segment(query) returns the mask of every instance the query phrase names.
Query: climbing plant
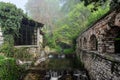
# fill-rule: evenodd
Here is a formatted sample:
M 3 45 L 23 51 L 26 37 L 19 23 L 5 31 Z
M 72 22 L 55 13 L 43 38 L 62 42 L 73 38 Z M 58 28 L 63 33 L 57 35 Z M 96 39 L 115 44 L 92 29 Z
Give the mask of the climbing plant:
M 19 9 L 14 5 L 10 3 L 8 3 L 0 2 L 0 26 L 2 30 L 4 39 L 4 43 L 1 47 L 0 45 L 0 53 L 4 55 L 5 56 L 0 56 L 0 80 L 19 80 L 22 74 L 24 69 L 23 68 L 22 66 L 18 66 L 16 63 L 16 59 L 15 58 L 19 58 L 18 55 L 19 54 L 21 53 L 17 50 L 15 50 L 14 45 L 14 36 L 18 36 L 18 38 L 20 34 L 19 33 L 19 29 L 21 28 L 21 24 L 23 17 L 27 17 L 23 12 L 21 9 Z M 9 58 L 9 57 L 13 57 L 13 58 Z M 23 49 L 21 52 L 22 54 Z M 23 55 L 22 57 L 24 57 Z
M 9 42 L 10 43 L 14 42 L 11 40 L 13 40 L 13 36 L 16 35 L 20 35 L 18 33 L 20 26 L 21 21 L 24 15 L 22 10 L 17 8 L 16 6 L 10 3 L 8 3 L 0 2 L 0 25 L 2 29 L 5 41 Z
M 26 16 L 21 9 L 19 9 L 14 5 L 10 3 L 8 3 L 0 2 L 0 26 L 2 30 L 4 39 L 4 43 L 0 49 L 1 52 L 6 53 L 7 56 L 11 56 L 11 55 L 13 52 L 14 40 L 14 36 L 19 36 L 19 29 L 21 25 L 22 18 L 25 16 Z

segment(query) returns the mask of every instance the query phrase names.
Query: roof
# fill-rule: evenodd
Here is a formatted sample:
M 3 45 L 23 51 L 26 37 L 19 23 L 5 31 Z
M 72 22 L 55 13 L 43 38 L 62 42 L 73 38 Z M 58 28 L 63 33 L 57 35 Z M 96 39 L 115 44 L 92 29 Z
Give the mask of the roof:
M 44 24 L 37 22 L 31 19 L 25 18 L 22 19 L 22 24 L 25 25 L 27 25 L 35 27 L 43 27 Z

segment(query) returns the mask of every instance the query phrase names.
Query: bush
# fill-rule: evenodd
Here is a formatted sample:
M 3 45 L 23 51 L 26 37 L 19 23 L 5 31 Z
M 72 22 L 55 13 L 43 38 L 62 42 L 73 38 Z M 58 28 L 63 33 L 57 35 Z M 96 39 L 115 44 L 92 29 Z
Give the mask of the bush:
M 29 53 L 28 48 L 14 48 L 14 58 L 24 60 L 30 60 L 32 58 L 32 54 Z
M 0 55 L 0 60 L 5 58 L 5 57 Z
M 3 52 L 6 57 L 10 57 L 23 60 L 29 60 L 32 56 L 27 49 L 29 48 L 16 48 L 13 46 L 7 43 L 5 43 L 0 47 L 0 51 L 2 54 Z
M 4 59 L 0 59 L 0 80 L 19 80 L 22 72 L 22 68 L 20 68 L 20 67 L 16 65 L 16 63 L 15 59 L 11 58 L 2 58 Z
M 74 52 L 74 50 L 72 49 L 64 49 L 63 53 L 64 51 L 64 54 L 69 54 Z
M 2 54 L 3 52 L 5 56 L 9 57 L 13 57 L 14 47 L 7 43 L 5 43 L 0 47 L 0 51 Z
M 55 48 L 56 52 L 61 53 L 62 49 L 60 46 L 56 46 Z

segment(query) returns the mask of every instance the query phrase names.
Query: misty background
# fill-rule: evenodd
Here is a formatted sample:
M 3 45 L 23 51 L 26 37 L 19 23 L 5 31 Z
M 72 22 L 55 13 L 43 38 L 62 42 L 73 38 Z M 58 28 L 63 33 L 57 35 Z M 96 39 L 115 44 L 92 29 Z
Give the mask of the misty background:
M 32 19 L 36 21 L 44 24 L 43 30 L 44 34 L 44 41 L 43 46 L 48 46 L 52 49 L 54 49 L 59 52 L 63 51 L 66 53 L 73 52 L 75 51 L 76 43 L 76 39 L 79 35 L 82 32 L 88 27 L 95 21 L 98 19 L 108 11 L 109 11 L 109 5 L 110 1 L 108 0 L 101 6 L 97 7 L 97 10 L 94 9 L 94 4 L 91 4 L 87 6 L 84 5 L 84 2 L 83 2 L 79 0 L 0 0 L 0 1 L 9 2 L 14 4 L 19 8 L 21 8 L 24 12 L 26 14 Z M 93 9 L 95 10 L 92 10 Z

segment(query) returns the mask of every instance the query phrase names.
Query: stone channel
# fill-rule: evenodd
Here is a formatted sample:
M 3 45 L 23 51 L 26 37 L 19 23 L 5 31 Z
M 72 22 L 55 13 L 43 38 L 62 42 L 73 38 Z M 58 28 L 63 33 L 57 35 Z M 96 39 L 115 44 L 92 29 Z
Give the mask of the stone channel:
M 86 70 L 82 67 L 80 66 L 82 65 L 78 64 L 75 63 L 77 58 L 76 57 L 76 56 L 72 54 L 73 55 L 69 55 L 59 54 L 61 55 L 55 54 L 50 54 L 49 56 L 48 54 L 48 59 L 39 65 L 37 66 L 31 67 L 33 68 L 28 69 L 26 74 L 22 80 L 89 80 L 89 77 Z

